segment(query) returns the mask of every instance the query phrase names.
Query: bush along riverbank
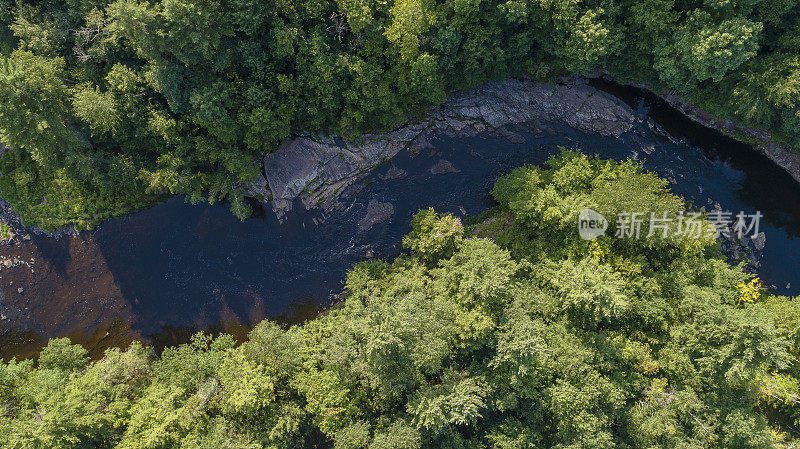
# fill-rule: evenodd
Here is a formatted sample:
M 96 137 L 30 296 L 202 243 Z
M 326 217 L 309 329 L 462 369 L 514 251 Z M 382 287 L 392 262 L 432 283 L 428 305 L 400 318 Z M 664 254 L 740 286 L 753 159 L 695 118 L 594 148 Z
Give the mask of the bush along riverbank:
M 629 162 L 612 163 L 565 151 L 549 161 L 547 169 L 525 166 L 498 180 L 492 191 L 500 205 L 476 224 L 466 227 L 455 217 L 425 210 L 416 215 L 402 244 L 410 251 L 391 262 L 371 261 L 356 265 L 347 276 L 345 301 L 325 315 L 286 330 L 263 321 L 239 347 L 227 336 L 196 336 L 192 343 L 167 349 L 157 356 L 141 345 L 109 350 L 101 360 L 89 361 L 84 350 L 64 339 L 52 340 L 37 360 L 0 364 L 0 434 L 8 448 L 83 446 L 128 448 L 183 447 L 291 448 L 308 446 L 344 448 L 501 447 L 507 448 L 564 447 L 580 448 L 651 447 L 754 448 L 791 447 L 797 436 L 793 430 L 800 415 L 796 350 L 800 328 L 796 301 L 762 292 L 757 279 L 725 263 L 712 236 L 679 234 L 673 222 L 662 232 L 638 238 L 617 238 L 610 232 L 587 242 L 576 233 L 576 221 L 586 207 L 609 218 L 625 211 L 660 211 L 674 218 L 685 208 L 682 200 L 666 191 L 667 182 Z M 701 220 L 699 229 L 711 229 L 711 223 Z M 613 219 L 610 230 L 623 224 Z
M 530 74 L 537 79 L 553 79 L 561 73 L 588 73 L 600 67 L 634 82 L 648 82 L 681 95 L 717 117 L 728 117 L 751 127 L 770 131 L 775 142 L 797 147 L 800 137 L 797 85 L 800 74 L 797 33 L 800 8 L 796 0 L 751 2 L 746 4 L 643 3 L 621 0 L 606 4 L 563 1 L 547 5 L 528 1 L 439 2 L 430 0 L 400 0 L 389 2 L 295 2 L 265 6 L 257 2 L 116 1 L 100 2 L 54 0 L 43 4 L 17 3 L 2 6 L 0 16 L 0 140 L 10 148 L 0 160 L 0 193 L 28 223 L 51 229 L 71 224 L 87 228 L 108 217 L 122 215 L 169 194 L 185 194 L 191 200 L 229 201 L 233 213 L 244 218 L 250 212 L 242 186 L 257 179 L 260 168 L 252 162 L 266 156 L 288 138 L 312 130 L 353 138 L 365 132 L 384 132 L 443 103 L 449 93 L 508 76 Z

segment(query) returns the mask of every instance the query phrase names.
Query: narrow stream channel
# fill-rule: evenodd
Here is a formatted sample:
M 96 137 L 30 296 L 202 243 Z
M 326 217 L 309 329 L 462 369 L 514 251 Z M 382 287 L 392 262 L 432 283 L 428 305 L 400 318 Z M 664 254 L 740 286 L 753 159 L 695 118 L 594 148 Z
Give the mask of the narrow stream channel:
M 431 207 L 458 215 L 481 213 L 493 204 L 488 192 L 498 177 L 523 164 L 541 164 L 562 146 L 613 159 L 633 158 L 642 161 L 645 167 L 673 181 L 672 190 L 698 206 L 719 203 L 724 210 L 764 213 L 760 228 L 767 237 L 758 274 L 780 294 L 798 295 L 800 287 L 800 186 L 769 160 L 757 152 L 687 120 L 659 100 L 634 89 L 602 82 L 594 86 L 617 95 L 639 112 L 640 124 L 617 140 L 584 133 L 556 123 L 547 123 L 538 134 L 520 130 L 526 142 L 516 144 L 500 138 L 437 139 L 434 149 L 415 156 L 404 151 L 352 189 L 356 191 L 320 225 L 318 213 L 295 209 L 281 225 L 270 210 L 242 222 L 231 215 L 225 205 L 189 205 L 180 197 L 128 217 L 105 222 L 94 231 L 57 239 L 36 236 L 13 247 L 0 247 L 0 254 L 20 263 L 0 270 L 0 357 L 33 355 L 49 337 L 68 336 L 86 345 L 96 357 L 108 346 L 123 345 L 138 337 L 161 347 L 185 341 L 195 331 L 209 329 L 245 335 L 250 326 L 268 317 L 291 323 L 312 317 L 333 301 L 342 288 L 345 270 L 371 253 L 383 259 L 396 256 L 412 215 L 420 208 Z M 394 205 L 394 213 L 388 220 L 362 232 L 358 226 L 371 199 Z M 430 169 L 444 159 L 458 171 L 434 175 Z M 671 139 L 648 127 L 648 116 L 676 138 Z M 642 152 L 642 143 L 653 151 Z

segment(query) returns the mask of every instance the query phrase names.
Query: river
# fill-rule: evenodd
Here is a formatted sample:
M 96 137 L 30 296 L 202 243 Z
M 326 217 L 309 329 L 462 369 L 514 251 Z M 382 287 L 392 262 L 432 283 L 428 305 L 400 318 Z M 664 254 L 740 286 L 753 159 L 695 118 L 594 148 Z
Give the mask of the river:
M 391 259 L 401 251 L 400 241 L 414 212 L 427 207 L 461 216 L 479 214 L 493 205 L 489 190 L 498 177 L 523 164 L 541 164 L 562 145 L 607 158 L 641 160 L 645 167 L 673 181 L 672 190 L 698 206 L 719 203 L 723 210 L 764 213 L 760 228 L 767 237 L 758 273 L 778 294 L 798 295 L 800 287 L 800 185 L 760 153 L 691 122 L 654 97 L 635 89 L 597 81 L 594 86 L 617 95 L 636 110 L 641 123 L 618 140 L 580 132 L 558 123 L 548 123 L 539 134 L 518 128 L 525 142 L 514 143 L 502 138 L 453 138 L 443 136 L 432 142 L 435 148 L 416 155 L 403 151 L 354 187 L 344 206 L 325 217 L 296 205 L 281 224 L 269 209 L 243 222 L 232 216 L 225 205 L 188 204 L 178 197 L 128 217 L 107 221 L 93 231 L 57 239 L 36 235 L 13 246 L 0 246 L 0 255 L 16 263 L 0 270 L 0 357 L 33 355 L 52 336 L 67 336 L 87 346 L 95 357 L 106 348 L 141 339 L 160 347 L 183 342 L 197 330 L 226 331 L 242 339 L 251 326 L 267 317 L 291 324 L 314 316 L 338 298 L 347 268 L 369 256 Z M 357 227 L 371 200 L 394 205 L 392 217 L 365 231 Z M 435 175 L 430 168 L 444 160 L 450 162 L 455 170 Z M 673 137 L 648 126 L 648 116 Z M 653 150 L 648 154 L 642 150 L 642 143 Z

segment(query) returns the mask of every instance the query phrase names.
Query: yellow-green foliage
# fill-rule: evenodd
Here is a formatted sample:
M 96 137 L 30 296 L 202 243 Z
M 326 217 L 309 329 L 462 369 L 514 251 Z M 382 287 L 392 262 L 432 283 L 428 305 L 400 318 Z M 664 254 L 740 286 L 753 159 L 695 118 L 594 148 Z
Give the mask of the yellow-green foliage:
M 356 266 L 348 273 L 344 302 L 324 315 L 288 330 L 268 321 L 258 324 L 239 347 L 230 336 L 196 335 L 190 343 L 164 350 L 160 357 L 137 343 L 125 350 L 110 349 L 101 360 L 88 361 L 85 350 L 64 339 L 51 340 L 35 365 L 30 361 L 0 363 L 0 439 L 4 448 L 292 448 L 320 446 L 342 449 L 501 448 L 743 448 L 792 447 L 797 442 L 800 321 L 796 299 L 773 297 L 739 268 L 705 256 L 711 252 L 682 251 L 685 239 L 619 244 L 616 239 L 579 240 L 574 226 L 543 228 L 539 219 L 558 224 L 576 203 L 615 204 L 615 197 L 595 183 L 596 177 L 620 173 L 620 191 L 631 192 L 631 186 L 651 186 L 638 202 L 681 207 L 659 182 L 630 163 L 613 164 L 566 152 L 545 170 L 528 166 L 498 181 L 498 216 L 512 215 L 510 228 L 491 240 L 466 236 L 454 218 L 423 209 L 414 219 L 412 233 L 405 239 L 412 251 L 391 261 L 368 261 Z
M 14 237 L 13 236 L 14 234 L 12 228 L 6 223 L 4 223 L 0 222 L 0 240 L 9 240 Z
M 750 303 L 755 301 L 759 299 L 761 295 L 761 291 L 762 287 L 760 280 L 761 279 L 757 277 L 752 279 L 747 283 L 738 284 L 737 286 L 740 290 L 740 294 L 739 299 L 740 302 Z

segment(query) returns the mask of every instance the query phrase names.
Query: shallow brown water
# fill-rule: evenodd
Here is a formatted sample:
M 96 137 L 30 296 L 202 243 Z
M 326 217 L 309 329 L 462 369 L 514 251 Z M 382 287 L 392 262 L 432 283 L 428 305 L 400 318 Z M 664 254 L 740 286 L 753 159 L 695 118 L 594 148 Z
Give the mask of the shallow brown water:
M 618 160 L 631 157 L 641 160 L 646 168 L 674 180 L 672 190 L 697 205 L 717 201 L 727 210 L 763 210 L 767 242 L 759 274 L 781 294 L 800 293 L 800 185 L 785 181 L 788 175 L 750 149 L 713 138 L 713 133 L 674 123 L 675 116 L 661 117 L 673 133 L 686 129 L 710 138 L 696 142 L 671 140 L 648 129 L 648 109 L 642 101 L 636 134 L 614 139 L 585 134 L 558 124 L 546 124 L 540 133 L 520 131 L 526 142 L 515 144 L 501 138 L 438 139 L 432 151 L 415 156 L 402 152 L 390 163 L 408 174 L 400 180 L 386 176 L 392 165 L 379 166 L 364 182 L 352 187 L 349 198 L 320 225 L 318 213 L 297 209 L 280 225 L 270 210 L 240 223 L 224 205 L 187 205 L 180 197 L 124 218 L 107 221 L 94 231 L 57 239 L 35 236 L 14 246 L 0 246 L 0 258 L 24 262 L 11 267 L 0 265 L 0 358 L 34 356 L 48 338 L 66 336 L 85 345 L 96 358 L 107 347 L 124 346 L 137 338 L 159 348 L 184 342 L 196 331 L 227 332 L 242 340 L 251 326 L 268 317 L 290 325 L 314 316 L 338 299 L 347 269 L 373 251 L 378 258 L 396 257 L 411 217 L 418 209 L 433 206 L 437 211 L 476 215 L 491 207 L 490 188 L 498 177 L 523 164 L 541 164 L 562 146 Z M 370 200 L 392 203 L 395 213 L 386 221 L 366 231 L 357 229 Z M 444 158 L 460 171 L 436 175 L 430 169 Z M 645 155 L 639 145 L 645 139 L 656 151 Z M 658 122 L 663 110 L 655 108 L 651 116 Z M 627 100 L 636 108 L 635 95 Z

